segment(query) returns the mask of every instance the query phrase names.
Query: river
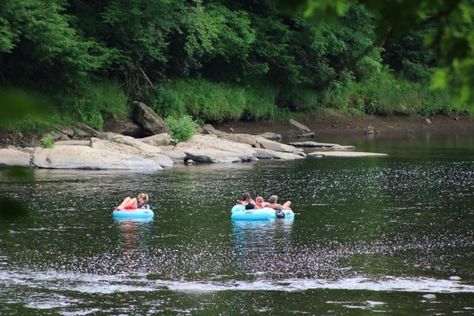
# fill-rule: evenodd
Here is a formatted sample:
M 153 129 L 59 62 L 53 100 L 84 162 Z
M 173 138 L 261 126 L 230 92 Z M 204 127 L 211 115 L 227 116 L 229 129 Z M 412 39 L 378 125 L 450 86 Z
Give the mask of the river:
M 149 314 L 162 312 L 168 314 L 307 314 L 364 315 L 370 314 L 423 315 L 474 314 L 474 139 L 452 137 L 443 139 L 353 140 L 360 150 L 389 153 L 385 158 L 311 158 L 291 162 L 265 161 L 243 164 L 184 166 L 152 174 L 124 172 L 35 170 L 35 182 L 19 182 L 0 175 L 0 193 L 20 201 L 31 210 L 29 216 L 0 226 L 0 315 L 22 315 Z M 274 193 L 293 202 L 296 219 L 264 222 L 232 222 L 229 217 L 231 207 L 244 190 L 266 197 Z M 135 195 L 141 191 L 148 192 L 156 216 L 151 222 L 114 221 L 110 211 L 127 195 Z

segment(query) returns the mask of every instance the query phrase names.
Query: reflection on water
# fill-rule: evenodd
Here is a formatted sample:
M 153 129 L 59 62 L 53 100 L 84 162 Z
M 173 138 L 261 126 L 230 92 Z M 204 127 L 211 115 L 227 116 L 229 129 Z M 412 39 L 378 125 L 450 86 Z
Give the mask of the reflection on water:
M 287 247 L 291 247 L 291 230 L 294 219 L 275 219 L 263 221 L 236 220 L 232 221 L 232 230 L 235 243 L 235 250 L 234 250 L 236 266 L 242 271 L 248 274 L 259 275 L 269 270 L 274 271 L 280 271 L 287 263 L 283 261 L 275 260 L 275 257 L 286 256 Z
M 134 249 L 137 245 L 137 240 L 140 238 L 146 238 L 148 237 L 151 242 L 152 231 L 151 233 L 153 219 L 143 218 L 137 218 L 139 219 L 134 219 L 118 220 L 114 219 L 114 221 L 120 229 L 122 239 L 122 243 L 126 249 Z
M 359 144 L 359 149 L 390 153 L 383 159 L 311 159 L 289 162 L 260 162 L 247 164 L 180 167 L 156 173 L 150 173 L 37 170 L 35 183 L 21 183 L 0 177 L 0 193 L 19 200 L 32 209 L 32 216 L 0 230 L 0 314 L 58 314 L 75 315 L 91 313 L 120 314 L 149 314 L 162 312 L 177 314 L 209 313 L 224 314 L 277 313 L 346 314 L 358 309 L 399 314 L 472 313 L 474 297 L 474 235 L 474 161 L 474 142 L 459 140 L 438 142 L 430 141 L 371 142 Z M 254 221 L 230 221 L 230 208 L 243 191 L 265 196 L 276 194 L 293 202 L 296 213 L 294 220 Z M 123 196 L 140 191 L 148 192 L 156 217 L 151 221 L 114 221 L 110 211 Z

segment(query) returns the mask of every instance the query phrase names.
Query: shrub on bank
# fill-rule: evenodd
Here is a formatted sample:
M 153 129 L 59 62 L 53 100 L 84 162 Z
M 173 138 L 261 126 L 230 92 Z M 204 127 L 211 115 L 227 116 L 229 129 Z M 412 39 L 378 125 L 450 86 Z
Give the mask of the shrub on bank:
M 41 140 L 41 144 L 43 148 L 53 148 L 54 146 L 54 142 L 52 138 L 51 134 L 46 134 Z
M 170 129 L 172 138 L 180 142 L 185 141 L 192 137 L 196 132 L 196 128 L 197 124 L 193 120 L 191 116 L 187 115 L 180 116 L 169 116 L 165 119 Z

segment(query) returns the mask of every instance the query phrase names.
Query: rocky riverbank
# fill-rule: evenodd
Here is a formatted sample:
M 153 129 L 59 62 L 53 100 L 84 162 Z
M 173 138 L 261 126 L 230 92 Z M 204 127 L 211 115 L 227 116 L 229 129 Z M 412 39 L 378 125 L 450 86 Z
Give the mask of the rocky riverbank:
M 210 125 L 205 125 L 200 128 L 200 133 L 195 135 L 185 142 L 177 143 L 165 132 L 141 139 L 116 133 L 91 131 L 89 139 L 75 140 L 57 140 L 52 148 L 32 147 L 18 147 L 10 146 L 0 149 L 0 165 L 13 166 L 25 166 L 37 168 L 56 169 L 100 169 L 123 170 L 139 170 L 154 171 L 172 167 L 176 164 L 209 163 L 232 163 L 249 162 L 263 159 L 286 160 L 302 159 L 308 156 L 301 147 L 310 147 L 318 150 L 309 154 L 318 157 L 326 156 L 324 152 L 333 151 L 332 156 L 370 156 L 370 154 L 353 152 L 355 147 L 310 141 L 304 142 L 296 142 L 291 145 L 272 140 L 281 138 L 278 134 L 268 133 L 257 135 L 238 133 L 229 133 L 218 130 Z
M 79 123 L 70 128 L 59 128 L 51 135 L 54 140 L 54 145 L 51 149 L 39 146 L 38 136 L 33 135 L 30 141 L 24 135 L 11 133 L 0 135 L 0 165 L 12 166 L 12 165 L 54 169 L 113 169 L 154 171 L 172 167 L 178 164 L 209 163 L 234 163 L 247 162 L 265 159 L 282 160 L 291 160 L 309 157 L 360 157 L 380 156 L 384 154 L 356 152 L 354 146 L 317 142 L 313 140 L 329 135 L 360 137 L 384 137 L 396 135 L 405 136 L 423 132 L 466 133 L 474 136 L 474 123 L 469 117 L 438 117 L 430 119 L 415 117 L 390 117 L 367 117 L 357 119 L 340 113 L 325 112 L 305 117 L 275 122 L 260 122 L 256 123 L 234 122 L 218 125 L 218 129 L 208 124 L 198 127 L 198 133 L 185 142 L 177 143 L 171 137 L 166 123 L 147 106 L 137 102 L 134 106 L 134 121 L 117 122 L 112 119 L 108 120 L 105 128 L 106 132 L 100 132 Z
M 154 171 L 172 167 L 176 163 L 186 164 L 197 163 L 230 163 L 254 161 L 260 159 L 278 159 L 283 160 L 300 159 L 306 156 L 302 149 L 267 139 L 261 136 L 246 134 L 229 134 L 215 130 L 210 126 L 205 126 L 207 133 L 194 135 L 189 141 L 176 144 L 167 133 L 158 134 L 150 137 L 140 139 L 109 132 L 99 133 L 95 136 L 82 140 L 57 140 L 52 148 L 32 147 L 15 147 L 11 146 L 0 149 L 0 165 L 9 165 L 29 166 L 38 168 L 61 169 L 137 169 Z

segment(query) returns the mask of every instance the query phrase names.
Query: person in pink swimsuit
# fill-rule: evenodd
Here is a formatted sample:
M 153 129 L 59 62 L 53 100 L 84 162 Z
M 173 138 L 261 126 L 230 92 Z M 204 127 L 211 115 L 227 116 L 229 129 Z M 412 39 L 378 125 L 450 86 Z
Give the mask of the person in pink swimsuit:
M 139 193 L 137 197 L 138 198 L 134 198 L 126 197 L 124 200 L 120 205 L 116 207 L 116 210 L 129 210 L 140 209 L 144 209 L 148 207 L 148 203 L 149 197 L 148 199 L 148 194 L 144 193 Z

